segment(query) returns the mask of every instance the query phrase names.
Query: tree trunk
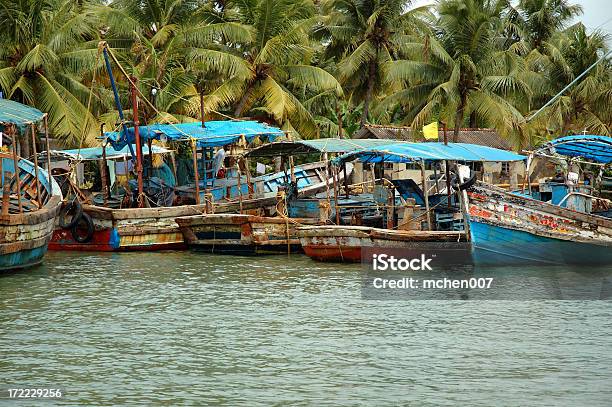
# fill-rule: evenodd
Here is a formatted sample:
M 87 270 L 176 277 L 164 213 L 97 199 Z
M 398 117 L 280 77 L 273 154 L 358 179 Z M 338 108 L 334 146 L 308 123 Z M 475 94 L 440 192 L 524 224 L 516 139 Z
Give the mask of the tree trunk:
M 455 118 L 453 137 L 453 141 L 454 143 L 458 142 L 458 140 L 460 128 L 463 122 L 463 115 L 465 104 L 462 97 L 462 99 L 461 104 L 457 110 Z
M 204 117 L 205 116 L 204 109 L 204 89 L 202 86 L 202 88 L 200 91 L 200 115 L 201 125 L 204 129 L 205 126 L 205 122 Z
M 369 111 L 369 105 L 372 98 L 375 79 L 376 69 L 376 64 L 373 59 L 369 64 L 369 74 L 367 79 L 368 83 L 363 112 L 361 120 L 361 128 L 364 127 L 368 117 Z
M 253 85 L 249 84 L 245 90 L 245 91 L 237 106 L 236 107 L 234 114 L 235 117 L 241 117 L 242 114 L 247 102 L 253 87 Z
M 338 127 L 338 136 L 341 140 L 343 137 L 343 122 L 342 113 L 337 100 L 336 98 L 335 107 L 337 117 Z
M 21 137 L 18 137 L 20 145 L 20 155 L 25 158 L 27 159 L 30 157 L 31 153 L 31 145 L 30 141 L 31 135 L 30 136 L 31 128 L 30 126 L 23 134 Z
M 470 114 L 469 123 L 470 128 L 477 128 L 477 126 L 476 115 L 474 111 Z

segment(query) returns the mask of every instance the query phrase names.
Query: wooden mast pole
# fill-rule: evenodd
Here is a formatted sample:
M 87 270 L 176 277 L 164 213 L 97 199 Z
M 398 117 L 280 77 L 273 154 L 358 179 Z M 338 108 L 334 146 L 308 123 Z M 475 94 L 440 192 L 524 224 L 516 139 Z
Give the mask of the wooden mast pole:
M 19 211 L 21 213 L 23 213 L 23 206 L 21 200 L 21 181 L 19 168 L 18 163 L 19 160 L 17 154 L 17 135 L 14 126 L 11 126 L 12 140 L 13 140 L 12 145 L 12 149 L 14 165 L 15 174 L 16 182 L 17 196 Z
M 32 122 L 30 129 L 31 132 L 32 146 L 34 161 L 35 169 L 34 167 L 35 173 L 36 197 L 37 202 L 40 209 L 42 207 L 41 194 L 39 175 L 38 159 L 37 155 L 36 136 L 36 125 Z
M 340 216 L 338 202 L 338 182 L 337 178 L 338 172 L 336 168 L 332 166 L 332 170 L 333 182 L 334 189 L 335 211 L 336 225 L 340 225 Z
M 195 200 L 196 204 L 200 204 L 200 196 L 199 179 L 199 175 L 197 159 L 197 144 L 195 139 L 191 140 L 192 145 L 193 165 L 194 169 L 195 185 Z
M 420 164 L 422 181 L 424 196 L 426 211 L 426 216 L 428 228 L 429 232 L 430 231 L 432 230 L 431 223 L 430 209 L 429 202 L 429 192 L 427 186 L 425 168 L 425 161 L 422 159 Z
M 142 154 L 142 149 L 139 128 L 139 124 L 138 105 L 136 83 L 137 79 L 133 76 L 131 78 L 131 91 L 133 110 L 134 133 L 136 148 L 136 164 L 138 188 L 138 207 L 142 208 L 144 205 L 143 198 L 143 177 Z
M 47 167 L 50 193 L 52 194 L 53 185 L 52 180 L 53 180 L 51 170 L 51 164 L 50 147 L 48 127 L 48 117 L 46 113 L 44 116 L 44 127 L 46 147 L 47 159 Z

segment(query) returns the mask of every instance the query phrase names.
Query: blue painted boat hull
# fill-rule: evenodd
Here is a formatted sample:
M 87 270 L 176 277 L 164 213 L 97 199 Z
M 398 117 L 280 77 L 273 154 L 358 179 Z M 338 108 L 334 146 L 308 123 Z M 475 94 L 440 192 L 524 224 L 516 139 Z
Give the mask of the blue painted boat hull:
M 40 247 L 3 255 L 0 255 L 0 271 L 7 271 L 28 268 L 39 264 L 42 262 L 43 258 L 47 251 L 48 244 Z
M 562 265 L 569 264 L 591 264 L 595 265 L 612 264 L 612 249 L 607 246 L 551 238 L 537 235 L 527 232 L 476 221 L 472 219 L 469 223 L 472 239 L 474 263 L 478 265 L 515 265 L 538 264 Z
M 0 177 L 3 186 L 12 191 L 7 207 L 0 215 L 0 272 L 11 270 L 24 269 L 39 264 L 43 259 L 53 232 L 55 219 L 61 207 L 62 195 L 59 185 L 53 180 L 49 183 L 48 174 L 42 168 L 36 169 L 34 164 L 24 159 L 19 159 L 16 169 L 14 159 L 11 155 L 0 153 L 2 173 Z M 29 202 L 33 196 L 31 191 L 36 191 L 38 188 L 41 192 L 37 199 L 42 203 L 42 207 L 23 204 Z M 20 198 L 22 205 L 18 206 L 16 196 L 18 191 L 22 192 Z M 21 189 L 16 187 L 18 181 Z

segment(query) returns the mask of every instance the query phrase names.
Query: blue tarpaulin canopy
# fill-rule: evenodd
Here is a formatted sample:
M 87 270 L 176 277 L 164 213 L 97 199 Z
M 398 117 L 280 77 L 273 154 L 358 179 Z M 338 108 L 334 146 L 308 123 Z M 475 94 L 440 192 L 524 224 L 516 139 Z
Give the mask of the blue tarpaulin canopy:
M 423 160 L 427 162 L 449 160 L 449 161 L 478 162 L 495 162 L 518 161 L 525 160 L 526 157 L 515 153 L 490 147 L 472 144 L 462 143 L 450 143 L 447 145 L 437 142 L 417 143 L 407 142 L 401 142 L 355 151 L 343 155 L 334 160 L 336 163 L 340 163 L 357 159 L 365 163 L 378 163 L 382 162 L 399 163 L 410 163 L 419 162 Z
M 22 129 L 31 124 L 40 122 L 44 117 L 44 113 L 37 109 L 8 99 L 0 99 L 0 124 L 13 124 Z
M 396 143 L 400 143 L 401 141 L 374 139 L 349 139 L 327 138 L 312 140 L 289 140 L 266 144 L 256 148 L 245 154 L 248 157 L 271 157 L 303 154 L 324 153 L 345 153 L 351 151 L 362 150 L 367 148 Z
M 160 139 L 163 135 L 167 140 L 176 141 L 196 139 L 198 147 L 214 147 L 232 144 L 240 140 L 241 136 L 245 136 L 247 142 L 251 142 L 255 137 L 261 137 L 271 142 L 284 135 L 283 131 L 267 124 L 254 121 L 240 121 L 229 120 L 225 121 L 211 121 L 205 122 L 205 128 L 201 127 L 201 122 L 197 122 L 174 124 L 157 124 L 139 127 L 141 139 L 145 141 L 149 139 Z M 115 149 L 125 146 L 128 139 L 133 143 L 135 139 L 133 128 L 128 128 L 128 137 L 123 137 L 123 132 L 108 132 L 104 135 L 109 139 Z
M 64 154 L 72 159 L 89 160 L 98 160 L 103 158 L 103 147 L 92 147 L 90 148 L 73 149 L 69 150 L 53 151 L 52 153 Z M 123 149 L 116 151 L 111 148 L 106 148 L 106 159 L 116 159 L 130 156 L 129 148 L 126 145 Z M 152 144 L 152 149 L 154 154 L 159 154 L 171 152 L 172 151 Z M 142 150 L 144 155 L 149 155 L 149 150 L 148 145 L 144 145 Z M 131 145 L 135 149 L 135 145 Z
M 581 157 L 599 163 L 608 164 L 612 162 L 612 137 L 593 135 L 573 135 L 559 138 L 551 141 L 546 144 L 535 153 L 556 153 L 560 155 L 571 157 Z

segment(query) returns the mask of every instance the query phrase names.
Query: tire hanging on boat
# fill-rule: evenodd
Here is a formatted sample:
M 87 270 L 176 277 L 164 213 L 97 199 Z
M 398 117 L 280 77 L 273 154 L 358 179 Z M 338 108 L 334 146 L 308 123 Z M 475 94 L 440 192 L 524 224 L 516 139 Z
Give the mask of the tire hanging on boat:
M 72 227 L 71 232 L 74 239 L 79 243 L 86 243 L 90 242 L 93 237 L 94 231 L 94 226 L 92 218 L 86 213 L 82 213 L 76 224 Z M 85 235 L 82 234 L 83 230 L 87 230 Z
M 82 206 L 76 197 L 75 199 L 63 205 L 60 211 L 59 216 L 59 225 L 64 229 L 71 229 L 78 223 L 82 216 L 83 212 Z
M 477 176 L 476 172 L 472 171 L 470 171 L 470 176 L 467 180 L 462 183 L 459 183 L 459 179 L 457 175 L 453 176 L 451 180 L 451 187 L 456 191 L 463 191 L 468 189 L 475 184 L 477 180 Z

